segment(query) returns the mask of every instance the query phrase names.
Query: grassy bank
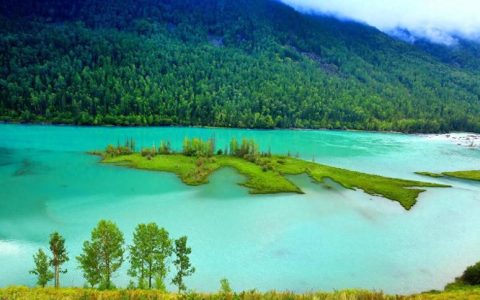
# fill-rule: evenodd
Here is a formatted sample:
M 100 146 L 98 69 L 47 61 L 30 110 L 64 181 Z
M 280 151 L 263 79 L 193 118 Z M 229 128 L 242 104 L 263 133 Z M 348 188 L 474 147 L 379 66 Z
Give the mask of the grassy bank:
M 480 299 L 480 288 L 475 288 L 442 292 L 434 292 L 412 295 L 403 296 L 399 295 L 388 295 L 381 292 L 356 290 L 350 290 L 331 292 L 316 292 L 301 294 L 297 294 L 289 292 L 272 292 L 262 293 L 254 291 L 248 291 L 237 293 L 190 293 L 183 296 L 173 293 L 165 293 L 158 291 L 136 290 L 124 290 L 102 291 L 79 288 L 59 288 L 61 289 L 47 288 L 8 287 L 0 290 L 0 300 L 51 300 L 55 299 L 70 300 L 94 300 L 98 299 L 107 300 L 129 300 L 178 299 L 203 299 L 207 300 L 228 299 L 234 299 L 257 300 L 261 299 L 278 300 L 288 299 L 289 300 L 307 300 L 311 299 L 320 300 L 386 300 L 425 300 L 429 299 L 433 300 L 454 299 Z
M 480 181 L 480 170 L 473 170 L 469 171 L 465 171 L 445 172 L 440 173 L 424 172 L 416 172 L 416 174 L 432 177 L 437 178 L 446 177 L 450 177 L 460 179 L 471 180 L 476 181 Z
M 231 167 L 246 176 L 247 180 L 242 185 L 249 188 L 250 192 L 254 194 L 287 193 L 303 193 L 300 188 L 283 176 L 286 175 L 296 175 L 306 173 L 316 182 L 322 182 L 328 178 L 349 189 L 360 189 L 369 194 L 381 196 L 400 203 L 407 210 L 413 207 L 419 194 L 426 190 L 421 187 L 449 187 L 444 185 L 415 181 L 391 178 L 357 172 L 333 167 L 284 156 L 276 156 L 262 157 L 253 162 L 237 157 L 225 155 L 216 155 L 208 158 L 187 156 L 180 154 L 156 155 L 152 157 L 145 157 L 138 153 L 134 153 L 126 155 L 112 156 L 104 155 L 102 162 L 139 169 L 148 170 L 170 172 L 177 174 L 183 182 L 189 185 L 198 185 L 207 183 L 210 175 L 217 170 L 223 167 Z

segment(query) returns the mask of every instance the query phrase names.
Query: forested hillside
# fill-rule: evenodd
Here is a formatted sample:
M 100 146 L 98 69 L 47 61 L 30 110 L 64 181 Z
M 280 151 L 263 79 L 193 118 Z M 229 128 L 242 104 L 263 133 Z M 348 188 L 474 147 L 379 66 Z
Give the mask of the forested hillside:
M 280 3 L 268 0 L 72 0 L 21 1 L 5 0 L 0 3 L 0 120 L 7 121 L 129 125 L 193 125 L 261 128 L 341 128 L 413 132 L 480 131 L 480 57 L 477 44 L 471 43 L 460 49 L 446 49 L 425 43 L 413 45 L 395 39 L 373 28 L 353 22 L 343 22 L 327 17 L 303 15 Z

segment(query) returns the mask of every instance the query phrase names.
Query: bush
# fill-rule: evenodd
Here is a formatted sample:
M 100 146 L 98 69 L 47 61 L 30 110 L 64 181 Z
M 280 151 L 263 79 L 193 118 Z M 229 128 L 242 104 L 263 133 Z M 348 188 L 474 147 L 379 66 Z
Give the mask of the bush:
M 169 141 L 161 141 L 160 146 L 158 150 L 158 153 L 163 155 L 167 155 L 172 153 L 171 145 Z
M 150 158 L 154 156 L 155 156 L 156 152 L 156 149 L 154 148 L 143 148 L 141 151 L 141 155 L 144 157 Z
M 219 291 L 222 296 L 228 295 L 232 293 L 233 292 L 230 286 L 228 279 L 224 278 L 220 280 L 220 291 Z
M 213 156 L 214 151 L 215 147 L 215 141 L 213 138 L 205 141 L 201 139 L 197 138 L 190 139 L 186 138 L 185 137 L 183 144 L 183 154 L 187 156 L 204 157 L 209 157 Z
M 480 285 L 480 262 L 479 262 L 472 266 L 469 266 L 464 272 L 460 279 L 464 283 L 470 285 Z

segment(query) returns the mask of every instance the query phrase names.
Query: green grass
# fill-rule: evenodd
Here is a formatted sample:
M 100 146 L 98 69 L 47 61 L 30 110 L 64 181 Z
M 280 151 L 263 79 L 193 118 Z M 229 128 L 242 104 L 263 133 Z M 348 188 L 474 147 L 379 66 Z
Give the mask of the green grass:
M 254 290 L 228 294 L 220 293 L 190 293 L 183 296 L 173 293 L 168 293 L 152 290 L 124 290 L 100 291 L 92 289 L 78 288 L 50 288 L 7 287 L 0 289 L 0 300 L 12 299 L 19 300 L 51 300 L 55 299 L 72 300 L 82 300 L 86 299 L 91 300 L 148 300 L 159 299 L 172 300 L 179 299 L 226 300 L 232 299 L 251 300 L 258 300 L 262 299 L 275 300 L 338 300 L 425 300 L 429 299 L 433 300 L 462 299 L 480 299 L 480 287 L 465 289 L 440 292 L 430 292 L 412 295 L 388 295 L 377 291 L 355 290 L 349 290 L 329 292 L 311 292 L 302 294 L 298 293 L 273 291 L 262 293 Z
M 460 179 L 471 180 L 476 181 L 480 181 L 480 170 L 473 170 L 469 171 L 465 171 L 445 172 L 440 173 L 424 172 L 414 172 L 417 174 L 432 177 L 438 178 L 445 177 L 450 177 Z
M 472 180 L 476 181 L 480 181 L 480 170 L 473 170 L 471 171 L 466 171 L 446 172 L 441 173 L 446 176 L 462 179 Z
M 428 172 L 415 172 L 415 174 L 422 175 L 422 176 L 426 176 L 434 178 L 441 178 L 445 176 L 443 175 L 438 173 Z
M 388 199 L 399 202 L 404 208 L 408 210 L 415 205 L 418 195 L 426 190 L 418 188 L 420 187 L 447 187 L 449 186 L 430 183 L 392 178 L 369 174 L 338 168 L 292 158 L 285 158 L 277 161 L 278 170 L 284 174 L 299 174 L 306 173 L 313 179 L 318 182 L 322 182 L 328 178 L 338 183 L 344 187 L 350 189 L 360 189 L 369 194 L 381 196 Z
M 287 179 L 284 175 L 296 175 L 306 173 L 317 182 L 322 182 L 328 178 L 348 189 L 360 189 L 369 194 L 376 195 L 398 202 L 407 210 L 413 207 L 419 194 L 426 190 L 421 187 L 449 187 L 445 185 L 416 181 L 391 178 L 357 172 L 328 166 L 293 158 L 280 156 L 262 157 L 255 163 L 240 158 L 223 155 L 218 155 L 211 158 L 204 158 L 188 157 L 181 154 L 157 155 L 151 158 L 144 157 L 137 153 L 134 154 L 103 158 L 101 162 L 145 170 L 161 171 L 175 173 L 185 183 L 189 185 L 198 185 L 208 183 L 208 177 L 217 170 L 224 167 L 232 167 L 247 178 L 242 185 L 248 188 L 250 193 L 257 194 L 288 193 L 303 193 L 299 187 Z
M 104 158 L 102 162 L 139 169 L 169 172 L 175 173 L 185 183 L 189 185 L 199 185 L 208 183 L 208 176 L 215 171 L 223 167 L 231 167 L 237 170 L 241 174 L 247 177 L 247 181 L 241 184 L 248 188 L 250 193 L 255 194 L 294 193 L 303 193 L 298 187 L 279 173 L 271 170 L 263 171 L 261 166 L 246 160 L 236 157 L 220 155 L 210 158 L 204 158 L 188 157 L 181 154 L 161 155 L 157 155 L 149 159 L 146 158 L 137 153 L 133 154 L 108 158 Z

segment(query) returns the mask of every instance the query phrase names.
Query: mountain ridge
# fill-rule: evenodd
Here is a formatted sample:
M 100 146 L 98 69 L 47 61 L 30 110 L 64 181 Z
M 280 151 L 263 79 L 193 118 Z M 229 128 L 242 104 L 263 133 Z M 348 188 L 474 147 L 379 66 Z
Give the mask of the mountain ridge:
M 331 17 L 301 14 L 290 7 L 276 1 L 183 0 L 179 1 L 154 0 L 88 1 L 47 0 L 41 5 L 32 0 L 18 2 L 6 0 L 1 5 L 2 37 L 0 41 L 2 60 L 0 87 L 0 114 L 5 121 L 130 125 L 191 125 L 259 128 L 340 128 L 413 132 L 441 132 L 460 130 L 480 132 L 480 83 L 479 64 L 473 50 L 461 52 L 447 52 L 443 47 L 426 44 L 411 44 L 400 41 L 374 28 L 352 21 L 344 22 Z M 95 85 L 89 76 L 98 79 Z M 41 69 L 46 65 L 50 66 L 47 71 Z M 60 76 L 65 81 L 58 85 Z

